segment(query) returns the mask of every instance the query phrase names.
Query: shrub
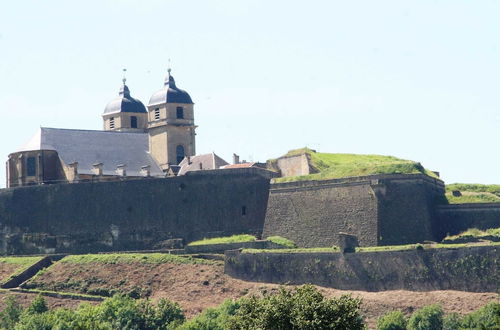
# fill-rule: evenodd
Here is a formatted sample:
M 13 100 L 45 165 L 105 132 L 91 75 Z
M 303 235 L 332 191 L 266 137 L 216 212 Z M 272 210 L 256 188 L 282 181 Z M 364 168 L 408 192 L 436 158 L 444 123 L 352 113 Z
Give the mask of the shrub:
M 475 311 L 469 314 L 464 317 L 461 323 L 461 329 L 500 329 L 500 303 L 492 302 Z
M 223 330 L 228 328 L 230 319 L 235 315 L 237 311 L 240 307 L 240 301 L 234 301 L 230 299 L 226 299 L 222 304 L 215 308 L 209 308 L 199 315 L 192 319 L 179 326 L 176 330 Z
M 12 329 L 19 319 L 23 309 L 14 297 L 15 296 L 8 296 L 5 301 L 5 306 L 4 310 L 0 314 L 0 328 L 5 329 Z
M 430 305 L 422 308 L 414 312 L 408 322 L 408 330 L 441 330 L 443 326 L 443 311 L 441 305 Z
M 377 320 L 377 330 L 406 330 L 407 322 L 406 318 L 401 311 L 393 311 L 388 313 L 387 313 L 381 317 Z
M 460 329 L 461 321 L 462 319 L 460 315 L 456 313 L 453 313 L 446 315 L 443 320 L 443 330 L 456 330 Z
M 31 304 L 26 311 L 29 314 L 40 314 L 45 312 L 48 311 L 48 307 L 47 307 L 45 299 L 39 294 L 32 302 Z
M 261 298 L 253 297 L 241 300 L 241 305 L 234 317 L 229 320 L 228 329 L 315 329 L 347 329 L 351 330 L 364 329 L 363 321 L 359 311 L 361 301 L 346 295 L 339 298 L 325 299 L 317 289 L 310 285 L 305 285 L 292 292 L 281 288 L 278 293 L 265 296 Z

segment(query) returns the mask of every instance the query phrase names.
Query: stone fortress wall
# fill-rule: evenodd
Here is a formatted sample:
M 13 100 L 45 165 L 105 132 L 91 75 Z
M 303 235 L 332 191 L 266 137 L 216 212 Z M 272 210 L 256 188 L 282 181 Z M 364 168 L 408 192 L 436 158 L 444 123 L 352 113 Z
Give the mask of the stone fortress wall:
M 278 235 L 291 239 L 303 247 L 331 246 L 336 244 L 337 232 L 345 232 L 357 235 L 361 246 L 401 244 L 441 239 L 448 233 L 453 234 L 471 227 L 485 228 L 500 227 L 500 204 L 443 205 L 444 187 L 442 181 L 422 175 L 380 175 L 320 181 L 308 181 L 270 184 L 270 172 L 257 168 L 189 172 L 186 176 L 158 179 L 148 178 L 124 181 L 30 186 L 0 190 L 0 254 L 64 253 L 80 253 L 102 251 L 152 249 L 158 248 L 165 239 L 182 238 L 187 242 L 203 238 L 248 233 L 263 237 Z
M 433 211 L 444 192 L 444 185 L 442 181 L 422 175 L 379 175 L 320 181 L 303 181 L 273 184 L 271 187 L 267 214 L 263 233 L 264 237 L 276 235 L 283 236 L 293 240 L 300 246 L 305 247 L 337 245 L 337 232 L 344 232 L 356 235 L 361 246 L 367 246 L 410 243 L 436 239 L 433 229 Z
M 269 191 L 269 179 L 263 169 L 237 169 L 233 170 L 214 170 L 209 173 L 193 172 L 181 177 L 158 179 L 129 180 L 120 182 L 110 182 L 44 185 L 0 190 L 0 254 L 65 253 L 77 253 L 119 250 L 153 249 L 164 240 L 172 238 L 183 238 L 188 241 L 211 237 L 245 233 L 260 235 L 263 227 Z

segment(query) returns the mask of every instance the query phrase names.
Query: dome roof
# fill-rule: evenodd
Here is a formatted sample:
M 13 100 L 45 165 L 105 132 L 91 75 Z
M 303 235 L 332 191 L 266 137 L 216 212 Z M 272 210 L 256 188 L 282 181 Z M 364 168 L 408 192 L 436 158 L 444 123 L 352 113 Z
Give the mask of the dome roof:
M 107 104 L 104 111 L 103 115 L 114 113 L 126 112 L 131 113 L 147 113 L 146 109 L 142 102 L 135 98 L 131 97 L 130 92 L 128 87 L 124 84 L 120 89 L 119 96 L 114 99 Z
M 176 103 L 193 104 L 192 99 L 186 91 L 180 89 L 176 86 L 174 78 L 169 74 L 165 80 L 164 87 L 152 95 L 149 102 L 149 105 L 153 105 L 167 103 Z

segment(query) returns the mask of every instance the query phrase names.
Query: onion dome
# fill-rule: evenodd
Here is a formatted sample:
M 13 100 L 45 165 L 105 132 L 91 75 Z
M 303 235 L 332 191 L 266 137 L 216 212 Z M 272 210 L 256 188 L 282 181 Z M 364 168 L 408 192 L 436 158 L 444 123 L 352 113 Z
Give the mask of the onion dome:
M 131 97 L 129 88 L 125 84 L 126 79 L 123 79 L 123 84 L 119 92 L 119 96 L 111 101 L 107 104 L 104 111 L 104 115 L 108 114 L 124 112 L 133 113 L 147 113 L 146 109 L 142 102 L 135 98 Z
M 189 94 L 185 91 L 177 88 L 174 78 L 170 73 L 170 68 L 168 71 L 168 75 L 165 80 L 163 88 L 156 92 L 152 95 L 149 102 L 149 106 L 154 105 L 166 103 L 174 103 L 193 104 L 192 100 Z

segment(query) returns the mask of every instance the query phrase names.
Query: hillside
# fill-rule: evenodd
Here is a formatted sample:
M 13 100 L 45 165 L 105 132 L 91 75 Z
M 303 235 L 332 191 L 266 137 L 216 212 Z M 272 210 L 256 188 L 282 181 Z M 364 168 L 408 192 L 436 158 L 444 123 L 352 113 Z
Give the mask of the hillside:
M 61 293 L 89 294 L 106 297 L 115 293 L 123 293 L 133 297 L 142 297 L 156 301 L 161 298 L 167 298 L 179 303 L 189 319 L 209 307 L 215 307 L 228 298 L 239 298 L 276 292 L 281 285 L 275 284 L 243 281 L 224 274 L 224 266 L 222 261 L 206 260 L 188 257 L 159 254 L 107 254 L 105 255 L 89 255 L 69 256 L 41 271 L 24 285 L 24 289 L 55 291 Z M 363 299 L 362 312 L 369 327 L 374 329 L 376 319 L 387 312 L 396 309 L 401 309 L 408 315 L 416 309 L 434 303 L 441 303 L 446 312 L 468 313 L 498 298 L 496 293 L 479 293 L 455 291 L 440 291 L 418 292 L 399 290 L 376 292 L 353 291 L 319 287 L 321 293 L 328 297 L 337 297 L 346 293 Z M 15 295 L 25 305 L 34 298 L 37 291 L 23 293 L 0 290 L 0 311 L 3 307 L 2 302 L 7 295 Z M 75 307 L 77 300 L 47 297 L 51 306 Z
M 381 174 L 424 174 L 436 178 L 436 174 L 424 168 L 420 163 L 409 160 L 400 159 L 392 156 L 353 154 L 320 153 L 307 148 L 289 151 L 284 157 L 299 155 L 305 153 L 309 155 L 310 159 L 310 165 L 317 173 L 301 176 L 277 178 L 275 182 L 284 182 L 308 180 L 321 180 L 370 175 Z M 276 160 L 269 160 L 269 163 L 272 167 Z
M 446 197 L 449 203 L 453 204 L 466 203 L 500 203 L 500 185 L 469 184 L 454 183 L 452 184 L 446 185 Z M 459 193 L 453 194 L 454 191 Z

